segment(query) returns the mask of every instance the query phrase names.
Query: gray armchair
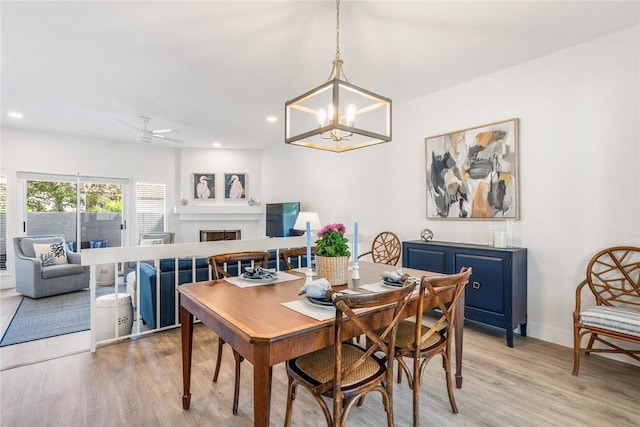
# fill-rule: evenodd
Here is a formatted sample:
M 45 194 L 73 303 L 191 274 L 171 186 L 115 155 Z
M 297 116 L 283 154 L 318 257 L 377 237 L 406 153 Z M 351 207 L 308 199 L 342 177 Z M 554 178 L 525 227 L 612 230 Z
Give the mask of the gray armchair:
M 36 236 L 31 237 L 18 237 L 13 239 L 15 252 L 16 292 L 32 298 L 39 298 L 71 292 L 89 287 L 90 277 L 90 267 L 81 265 L 81 254 L 67 250 L 67 263 L 43 266 L 41 260 L 36 256 L 34 244 L 40 244 L 65 243 L 64 237 L 56 236 Z
M 139 238 L 139 245 L 165 244 L 172 244 L 174 240 L 174 232 L 150 232 L 148 233 L 140 233 Z

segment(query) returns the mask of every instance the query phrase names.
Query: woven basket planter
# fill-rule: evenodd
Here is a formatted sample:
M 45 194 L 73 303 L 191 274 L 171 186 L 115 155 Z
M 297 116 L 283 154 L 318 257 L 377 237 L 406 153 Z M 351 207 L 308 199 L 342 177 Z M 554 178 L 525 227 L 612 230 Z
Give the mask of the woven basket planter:
M 327 279 L 332 286 L 340 286 L 348 283 L 348 273 L 349 259 L 347 256 L 335 257 L 331 257 L 316 255 L 315 258 L 317 277 Z

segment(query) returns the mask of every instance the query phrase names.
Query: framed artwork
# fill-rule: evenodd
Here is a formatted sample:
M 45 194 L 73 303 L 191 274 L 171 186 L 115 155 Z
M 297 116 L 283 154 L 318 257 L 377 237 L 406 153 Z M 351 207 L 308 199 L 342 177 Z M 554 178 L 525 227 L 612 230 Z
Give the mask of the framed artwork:
M 518 118 L 506 120 L 426 138 L 425 142 L 426 154 L 427 219 L 519 219 L 519 211 L 518 186 L 519 182 L 518 167 Z
M 215 173 L 193 173 L 193 198 L 197 200 L 215 200 Z
M 224 195 L 225 199 L 230 200 L 245 199 L 247 192 L 247 174 L 243 173 L 224 173 Z

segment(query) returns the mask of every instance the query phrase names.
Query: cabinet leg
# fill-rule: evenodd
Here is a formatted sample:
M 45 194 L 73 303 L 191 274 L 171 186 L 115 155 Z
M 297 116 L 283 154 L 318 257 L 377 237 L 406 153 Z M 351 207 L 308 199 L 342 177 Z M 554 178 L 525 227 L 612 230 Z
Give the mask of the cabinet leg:
M 508 327 L 506 331 L 506 335 L 507 343 L 508 347 L 513 347 L 513 329 L 512 327 Z
M 525 322 L 520 325 L 520 330 L 521 336 L 525 337 L 527 336 L 526 331 L 526 322 Z

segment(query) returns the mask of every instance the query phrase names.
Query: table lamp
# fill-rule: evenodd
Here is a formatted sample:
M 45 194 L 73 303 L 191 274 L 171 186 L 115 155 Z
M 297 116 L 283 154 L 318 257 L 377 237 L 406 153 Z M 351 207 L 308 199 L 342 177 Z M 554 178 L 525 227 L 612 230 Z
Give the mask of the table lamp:
M 294 230 L 300 230 L 302 231 L 306 230 L 306 223 L 309 222 L 310 224 L 310 228 L 312 232 L 316 231 L 322 228 L 322 225 L 318 213 L 314 212 L 300 211 L 297 217 L 293 227 Z

